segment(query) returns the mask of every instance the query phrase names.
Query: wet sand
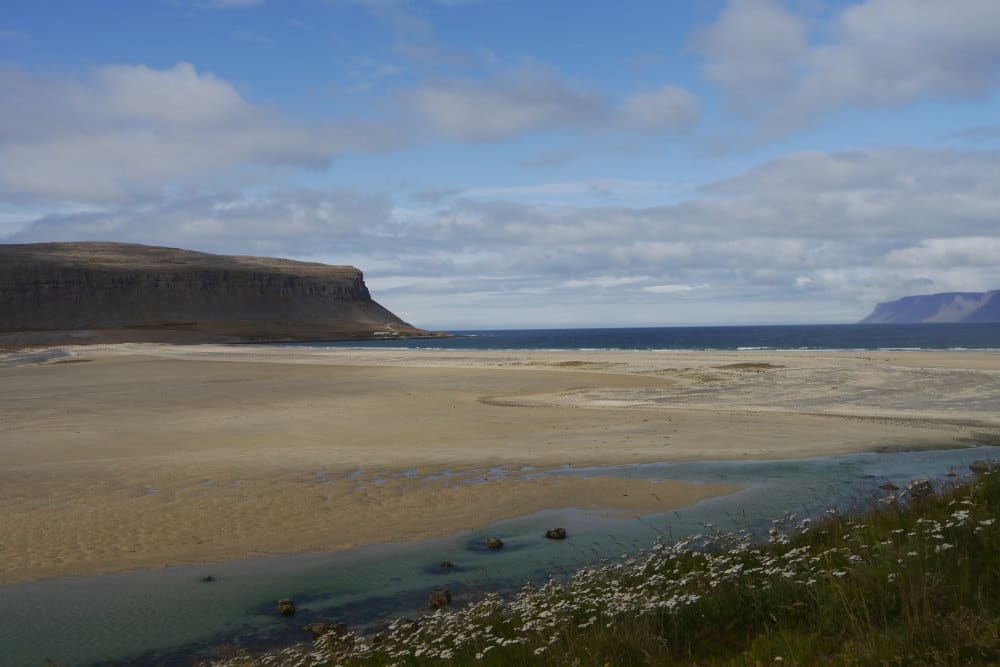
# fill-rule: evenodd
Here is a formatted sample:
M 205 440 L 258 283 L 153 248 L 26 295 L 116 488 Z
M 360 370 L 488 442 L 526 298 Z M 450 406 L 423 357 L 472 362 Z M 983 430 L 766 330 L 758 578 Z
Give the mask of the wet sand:
M 548 508 L 581 507 L 638 515 L 678 507 L 734 490 L 726 486 L 536 474 L 539 470 L 671 460 L 789 458 L 883 449 L 934 448 L 1000 442 L 1000 352 L 803 353 L 739 352 L 486 352 L 422 350 L 367 350 L 125 344 L 0 353 L 0 582 L 239 558 L 260 554 L 323 550 L 444 535 Z

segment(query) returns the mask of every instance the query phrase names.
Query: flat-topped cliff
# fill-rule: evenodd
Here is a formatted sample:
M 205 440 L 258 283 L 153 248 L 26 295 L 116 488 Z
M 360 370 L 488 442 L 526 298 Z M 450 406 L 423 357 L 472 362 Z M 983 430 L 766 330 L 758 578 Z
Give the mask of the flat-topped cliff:
M 0 342 L 27 343 L 65 341 L 216 341 L 249 342 L 338 339 L 362 337 L 423 334 L 371 299 L 361 271 L 351 266 L 335 266 L 273 258 L 216 255 L 178 249 L 119 243 L 80 243 L 0 244 Z
M 892 301 L 878 304 L 871 314 L 860 322 L 866 324 L 890 324 L 945 322 L 1000 322 L 1000 290 L 985 292 L 956 292 L 909 296 Z

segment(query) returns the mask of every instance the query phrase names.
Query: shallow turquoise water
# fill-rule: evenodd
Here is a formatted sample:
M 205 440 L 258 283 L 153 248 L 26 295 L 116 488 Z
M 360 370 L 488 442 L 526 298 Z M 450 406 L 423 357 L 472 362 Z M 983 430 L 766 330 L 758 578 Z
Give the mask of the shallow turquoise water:
M 420 543 L 375 546 L 338 553 L 267 557 L 241 561 L 0 586 L 0 665 L 43 665 L 46 657 L 64 665 L 104 664 L 187 665 L 190 655 L 223 643 L 263 646 L 282 641 L 308 639 L 299 627 L 319 617 L 367 625 L 395 615 L 420 613 L 429 590 L 447 585 L 460 599 L 487 590 L 509 590 L 522 584 L 646 546 L 657 535 L 677 538 L 704 530 L 704 523 L 714 523 L 725 529 L 760 528 L 786 510 L 812 516 L 832 507 L 863 509 L 879 495 L 878 485 L 890 480 L 900 485 L 919 477 L 940 477 L 951 469 L 963 476 L 974 459 L 1000 459 L 1000 446 L 938 451 L 858 454 L 800 460 L 667 463 L 584 469 L 567 468 L 535 474 L 608 475 L 634 478 L 733 483 L 747 487 L 737 494 L 710 499 L 685 509 L 624 519 L 611 519 L 572 509 L 556 509 Z M 282 619 L 275 611 L 273 602 L 282 597 L 294 597 L 299 611 L 293 619 Z M 570 538 L 559 543 L 542 538 L 544 529 L 558 525 L 568 529 Z M 505 548 L 492 553 L 481 546 L 485 537 L 502 536 Z M 457 567 L 447 572 L 436 567 L 443 560 L 451 560 Z M 199 581 L 208 574 L 216 578 L 211 584 Z

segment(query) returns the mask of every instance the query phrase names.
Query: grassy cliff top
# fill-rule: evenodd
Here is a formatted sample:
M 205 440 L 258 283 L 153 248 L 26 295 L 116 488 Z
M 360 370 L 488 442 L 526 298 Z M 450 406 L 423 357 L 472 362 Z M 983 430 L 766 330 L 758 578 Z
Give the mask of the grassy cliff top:
M 361 270 L 351 266 L 339 266 L 277 258 L 263 257 L 218 255 L 174 248 L 124 243 L 100 242 L 59 242 L 61 243 L 0 244 L 0 264 L 57 265 L 76 268 L 88 268 L 133 271 L 155 271 L 160 270 L 178 272 L 209 269 L 263 271 L 309 276 L 353 280 L 361 278 Z

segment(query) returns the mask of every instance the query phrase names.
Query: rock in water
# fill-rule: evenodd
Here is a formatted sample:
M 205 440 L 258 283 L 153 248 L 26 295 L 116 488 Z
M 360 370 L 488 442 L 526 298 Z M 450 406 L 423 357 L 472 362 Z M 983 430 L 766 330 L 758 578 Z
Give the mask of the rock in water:
M 906 490 L 909 492 L 910 499 L 915 502 L 918 502 L 931 497 L 935 495 L 935 492 L 929 480 L 917 480 L 912 482 L 908 485 Z
M 447 589 L 432 591 L 429 596 L 428 605 L 431 609 L 439 609 L 449 606 L 452 598 L 449 590 Z
M 422 335 L 429 334 L 411 326 L 373 300 L 357 268 L 270 258 L 217 255 L 170 248 L 118 243 L 41 243 L 37 244 L 0 244 L 0 341 L 18 344 L 74 342 L 252 342 Z
M 991 465 L 987 461 L 981 460 L 976 460 L 969 465 L 969 469 L 975 474 L 980 475 L 988 473 L 991 469 Z
M 546 531 L 545 536 L 546 538 L 554 540 L 564 540 L 567 536 L 567 531 L 563 528 L 559 527 L 557 528 L 553 528 Z
M 283 616 L 290 616 L 294 615 L 296 611 L 294 603 L 291 599 L 278 599 L 277 606 L 278 612 Z
M 501 549 L 504 545 L 503 541 L 497 537 L 490 537 L 485 542 L 486 547 L 492 550 L 497 550 Z

